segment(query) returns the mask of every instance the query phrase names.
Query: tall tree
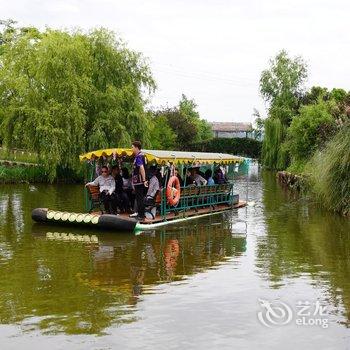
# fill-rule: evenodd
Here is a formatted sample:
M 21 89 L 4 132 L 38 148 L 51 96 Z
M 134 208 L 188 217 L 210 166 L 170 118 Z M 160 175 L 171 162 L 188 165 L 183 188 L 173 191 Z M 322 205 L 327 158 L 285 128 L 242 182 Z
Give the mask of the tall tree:
M 297 113 L 299 107 L 299 103 L 304 91 L 304 83 L 307 77 L 307 68 L 306 64 L 301 57 L 290 58 L 285 50 L 283 50 L 278 53 L 274 59 L 270 60 L 270 67 L 261 73 L 260 82 L 260 92 L 265 101 L 269 104 L 269 117 L 279 118 L 283 125 L 289 125 L 293 116 Z
M 154 112 L 154 123 L 159 124 L 164 126 L 163 131 L 159 130 L 162 135 L 162 143 L 164 144 L 162 148 L 173 148 L 181 150 L 188 150 L 191 145 L 198 142 L 211 139 L 213 136 L 210 124 L 205 120 L 200 118 L 198 111 L 196 110 L 197 106 L 193 99 L 189 99 L 183 94 L 178 106 L 171 108 L 167 107 Z M 163 117 L 165 117 L 167 122 L 167 126 L 164 123 Z M 172 136 L 168 129 L 168 125 L 172 131 Z M 156 126 L 154 130 L 157 131 L 160 126 Z M 167 134 L 168 140 L 164 139 L 166 132 Z
M 286 133 L 286 129 L 290 124 L 293 117 L 297 114 L 304 91 L 304 83 L 307 77 L 307 68 L 305 63 L 301 57 L 290 58 L 284 49 L 278 53 L 274 59 L 270 60 L 270 67 L 262 72 L 260 80 L 260 93 L 269 106 L 268 109 L 268 117 L 265 123 L 265 136 L 263 141 L 262 154 L 263 164 L 268 167 L 274 169 L 284 169 L 287 165 L 287 156 L 285 149 L 282 145 L 285 139 Z
M 150 137 L 151 141 L 151 145 L 153 149 L 159 149 L 170 150 L 176 148 L 176 136 L 177 136 L 173 130 L 170 126 L 166 114 L 161 114 L 154 117 L 152 121 L 152 127 Z
M 186 116 L 180 112 L 179 107 L 174 107 L 172 108 L 166 108 L 161 110 L 157 112 L 158 116 L 155 120 L 155 123 L 157 123 L 157 119 L 161 116 L 163 116 L 166 118 L 167 122 L 175 136 L 175 143 L 174 148 L 180 150 L 186 150 L 193 141 L 192 140 L 196 139 L 197 135 L 197 129 L 193 122 Z
M 47 29 L 43 33 L 33 28 L 24 30 L 19 28 L 12 33 L 11 40 L 4 43 L 0 63 L 0 116 L 2 116 L 2 135 L 7 146 L 23 147 L 37 152 L 51 179 L 55 178 L 57 167 L 76 169 L 79 154 L 89 149 L 116 146 L 127 146 L 134 137 L 140 139 L 147 145 L 149 138 L 150 125 L 144 109 L 146 93 L 154 90 L 155 84 L 146 61 L 141 54 L 128 49 L 121 39 L 116 38 L 115 34 L 104 29 L 95 30 L 87 34 L 78 31 L 72 32 Z
M 179 111 L 184 118 L 195 127 L 196 132 L 192 140 L 189 140 L 191 143 L 203 141 L 213 138 L 211 127 L 209 123 L 205 120 L 200 118 L 199 112 L 197 110 L 197 105 L 193 99 L 188 99 L 183 93 L 181 99 L 179 103 Z

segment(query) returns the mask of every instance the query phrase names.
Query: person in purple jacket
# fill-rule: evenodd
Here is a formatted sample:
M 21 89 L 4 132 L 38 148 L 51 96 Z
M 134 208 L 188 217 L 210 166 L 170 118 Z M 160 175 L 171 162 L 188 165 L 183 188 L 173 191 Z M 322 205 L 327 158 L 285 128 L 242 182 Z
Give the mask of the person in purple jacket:
M 134 156 L 134 160 L 132 174 L 132 184 L 134 188 L 135 192 L 135 198 L 137 205 L 137 213 L 131 215 L 138 218 L 136 219 L 143 220 L 145 217 L 145 209 L 144 200 L 146 187 L 148 187 L 148 184 L 146 180 L 146 161 L 144 156 L 141 151 L 141 141 L 135 141 L 131 143 Z

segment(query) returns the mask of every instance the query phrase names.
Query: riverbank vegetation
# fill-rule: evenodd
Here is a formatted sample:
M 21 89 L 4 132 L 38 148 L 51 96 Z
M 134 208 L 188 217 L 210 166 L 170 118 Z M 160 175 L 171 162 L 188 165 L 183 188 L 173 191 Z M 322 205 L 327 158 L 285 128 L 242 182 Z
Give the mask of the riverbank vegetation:
M 343 213 L 345 215 L 350 215 L 350 127 L 346 126 L 340 131 L 330 140 L 326 146 L 320 150 L 316 151 L 312 158 L 307 164 L 304 172 L 308 177 L 317 198 L 329 208 L 335 211 Z
M 260 90 L 261 94 L 269 106 L 268 111 L 268 118 L 264 121 L 265 133 L 262 149 L 262 162 L 265 167 L 276 170 L 287 170 L 295 174 L 302 175 L 306 179 L 310 190 L 320 202 L 328 208 L 344 214 L 350 214 L 350 179 L 349 175 L 350 165 L 350 92 L 337 88 L 330 90 L 326 88 L 315 86 L 308 90 L 304 86 L 307 76 L 307 66 L 301 57 L 291 58 L 285 51 L 281 51 L 270 63 L 270 68 L 262 72 L 260 83 Z
M 48 178 L 46 173 L 43 167 L 37 166 L 26 167 L 24 166 L 9 167 L 0 165 L 0 184 L 19 183 L 42 183 L 48 182 Z
M 6 160 L 12 162 L 34 163 L 38 163 L 38 158 L 36 154 L 34 153 L 29 152 L 25 150 L 17 149 L 7 149 L 0 147 L 0 160 Z
M 229 153 L 238 154 L 247 157 L 256 159 L 260 159 L 261 153 L 261 148 L 262 142 L 254 139 L 248 138 L 214 138 L 209 140 L 196 143 L 196 144 L 191 145 L 191 149 L 196 151 L 209 152 Z

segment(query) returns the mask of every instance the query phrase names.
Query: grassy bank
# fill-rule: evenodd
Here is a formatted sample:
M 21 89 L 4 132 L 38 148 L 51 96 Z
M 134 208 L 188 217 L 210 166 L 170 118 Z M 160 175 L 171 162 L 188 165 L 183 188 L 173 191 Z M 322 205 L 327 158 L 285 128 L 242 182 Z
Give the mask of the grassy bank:
M 309 179 L 311 190 L 314 195 L 325 207 L 331 210 L 342 213 L 344 215 L 350 215 L 350 126 L 342 129 L 321 151 L 317 151 L 306 165 L 304 173 Z
M 9 167 L 0 165 L 0 184 L 28 183 L 51 183 L 48 175 L 44 168 L 40 166 L 13 166 Z M 57 173 L 57 177 L 54 182 L 65 183 L 82 183 L 84 180 L 84 173 L 82 169 L 77 172 L 70 170 L 66 170 L 58 169 Z
M 4 184 L 7 183 L 44 183 L 48 182 L 48 178 L 43 168 L 38 166 L 28 167 L 10 167 L 0 166 L 0 183 Z
M 350 126 L 342 128 L 322 149 L 316 151 L 310 159 L 302 162 L 295 161 L 288 167 L 287 171 L 282 171 L 278 172 L 277 176 L 281 184 L 287 185 L 291 189 L 301 190 L 310 192 L 313 196 L 321 205 L 327 209 L 341 214 L 350 216 Z
M 7 148 L 0 147 L 0 160 L 5 160 L 13 162 L 35 163 L 38 163 L 38 158 L 36 154 L 23 150 L 16 150 L 18 149 L 11 150 L 5 149 Z

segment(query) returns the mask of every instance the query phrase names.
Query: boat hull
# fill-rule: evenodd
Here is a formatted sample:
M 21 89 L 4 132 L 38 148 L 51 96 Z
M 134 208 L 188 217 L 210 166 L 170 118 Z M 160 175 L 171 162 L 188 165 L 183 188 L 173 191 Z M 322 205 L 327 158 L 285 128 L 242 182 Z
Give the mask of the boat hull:
M 89 214 L 55 211 L 44 208 L 37 208 L 32 211 L 32 219 L 37 222 L 42 223 L 62 225 L 76 225 L 99 229 L 103 229 L 112 231 L 129 232 L 135 232 L 155 229 L 155 228 L 170 224 L 174 224 L 194 219 L 216 214 L 246 206 L 246 202 L 240 200 L 237 204 L 216 206 L 215 209 L 208 207 L 195 210 L 190 210 L 176 215 L 173 213 L 167 215 L 165 220 L 158 215 L 154 220 L 147 220 L 140 222 L 134 219 L 130 218 L 125 214 L 117 215 L 92 213 L 94 214 Z
M 45 208 L 37 208 L 32 211 L 32 219 L 36 222 L 42 223 L 46 223 L 62 225 L 76 225 L 108 230 L 130 232 L 134 231 L 137 221 L 131 218 L 121 217 L 116 215 L 104 214 L 100 215 L 96 214 L 90 214 L 74 213 L 55 211 L 51 211 Z

